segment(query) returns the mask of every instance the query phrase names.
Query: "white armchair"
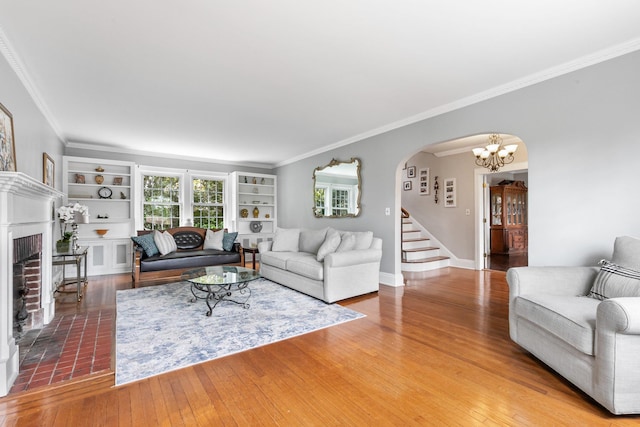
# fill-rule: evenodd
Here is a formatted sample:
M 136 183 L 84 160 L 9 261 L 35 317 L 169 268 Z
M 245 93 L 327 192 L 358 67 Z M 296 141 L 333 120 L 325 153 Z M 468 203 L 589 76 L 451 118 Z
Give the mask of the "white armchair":
M 510 269 L 507 273 L 509 288 L 509 316 L 510 336 L 513 340 L 597 401 L 614 414 L 640 414 L 640 297 L 616 297 L 602 301 L 587 296 L 599 271 L 597 267 L 519 267 Z

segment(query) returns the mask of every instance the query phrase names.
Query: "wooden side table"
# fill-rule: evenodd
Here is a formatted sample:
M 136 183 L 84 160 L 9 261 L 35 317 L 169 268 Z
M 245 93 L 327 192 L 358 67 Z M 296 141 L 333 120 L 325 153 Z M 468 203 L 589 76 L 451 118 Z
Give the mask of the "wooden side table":
M 256 254 L 259 253 L 259 252 L 257 247 L 250 247 L 248 248 L 243 248 L 244 253 L 245 251 L 244 265 L 246 268 L 246 261 L 247 263 L 246 254 L 251 252 L 252 256 L 252 267 L 254 271 L 256 268 Z

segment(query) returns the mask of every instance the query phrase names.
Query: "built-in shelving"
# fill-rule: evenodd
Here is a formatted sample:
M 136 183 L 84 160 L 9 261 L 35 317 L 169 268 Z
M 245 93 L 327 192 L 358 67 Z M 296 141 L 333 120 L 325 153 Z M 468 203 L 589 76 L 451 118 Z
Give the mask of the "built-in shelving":
M 232 228 L 239 233 L 241 243 L 248 239 L 253 243 L 257 240 L 263 240 L 275 232 L 277 225 L 277 177 L 273 175 L 242 172 L 232 172 L 231 177 L 232 187 L 232 203 L 233 209 L 232 218 Z M 261 231 L 256 231 L 259 227 Z
M 135 164 L 130 162 L 69 156 L 63 156 L 63 191 L 66 195 L 66 203 L 70 204 L 79 203 L 89 208 L 89 223 L 78 225 L 79 243 L 84 246 L 89 246 L 88 261 L 88 275 L 105 274 L 130 271 L 130 246 L 130 237 L 134 232 L 134 223 L 133 216 L 134 208 Z M 104 237 L 97 236 L 96 229 L 109 229 Z

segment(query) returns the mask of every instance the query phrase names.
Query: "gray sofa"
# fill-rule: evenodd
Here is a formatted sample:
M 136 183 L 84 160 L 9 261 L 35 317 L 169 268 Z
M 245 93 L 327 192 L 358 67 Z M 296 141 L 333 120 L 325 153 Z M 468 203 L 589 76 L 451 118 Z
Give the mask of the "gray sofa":
M 329 303 L 364 294 L 378 291 L 380 263 L 382 252 L 382 240 L 373 236 L 372 232 L 351 232 L 339 231 L 328 228 L 319 230 L 278 229 L 272 241 L 259 242 L 258 247 L 260 255 L 260 272 L 263 277 Z
M 509 288 L 509 327 L 511 339 L 524 348 L 597 401 L 614 414 L 631 414 L 640 413 L 640 279 L 640 240 L 628 237 L 618 237 L 615 242 L 612 263 L 602 260 L 603 267 L 522 267 L 510 269 L 507 273 Z

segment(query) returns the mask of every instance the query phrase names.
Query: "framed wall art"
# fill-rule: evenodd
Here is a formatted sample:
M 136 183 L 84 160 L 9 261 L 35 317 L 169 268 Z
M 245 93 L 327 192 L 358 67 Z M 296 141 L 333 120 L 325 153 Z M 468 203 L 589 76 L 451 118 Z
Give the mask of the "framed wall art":
M 406 191 L 408 191 L 412 189 L 412 185 L 411 181 L 404 181 L 403 184 L 403 189 Z
M 412 166 L 407 168 L 407 178 L 415 178 L 416 176 L 416 166 Z
M 456 178 L 446 178 L 444 181 L 444 207 L 456 207 Z
M 419 171 L 418 177 L 419 181 L 419 194 L 422 195 L 429 195 L 430 193 L 429 182 L 430 173 L 430 169 L 428 168 L 421 168 Z
M 15 145 L 13 119 L 11 113 L 0 103 L 0 171 L 17 172 L 16 163 Z
M 55 163 L 53 159 L 45 152 L 43 155 L 43 183 L 51 187 L 55 187 Z

